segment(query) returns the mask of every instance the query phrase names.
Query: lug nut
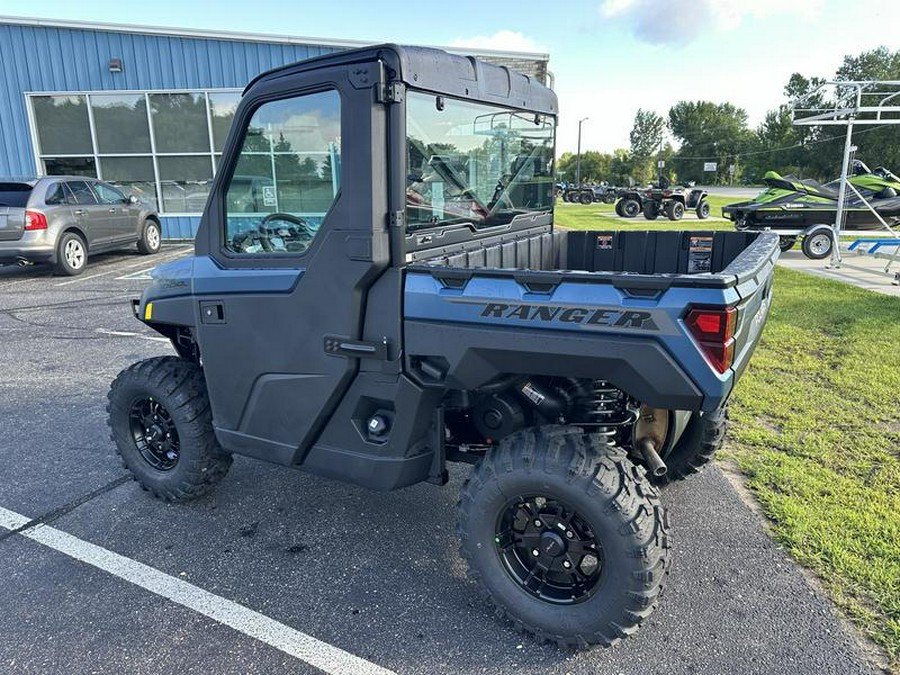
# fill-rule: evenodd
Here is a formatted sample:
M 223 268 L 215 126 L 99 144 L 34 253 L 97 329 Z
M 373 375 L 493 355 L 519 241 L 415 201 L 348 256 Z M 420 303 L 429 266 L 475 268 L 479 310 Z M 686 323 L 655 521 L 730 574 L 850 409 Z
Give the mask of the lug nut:
M 566 534 L 567 538 L 572 539 L 574 538 L 574 533 L 571 531 L 567 531 Z
M 566 561 L 563 561 L 563 567 L 567 569 L 571 568 L 571 564 L 568 560 L 564 560 Z
M 542 527 L 542 520 L 541 522 L 538 518 L 534 521 L 534 525 L 537 527 Z
M 533 549 L 532 552 L 533 556 L 537 557 L 538 555 L 539 557 L 540 553 L 538 549 Z

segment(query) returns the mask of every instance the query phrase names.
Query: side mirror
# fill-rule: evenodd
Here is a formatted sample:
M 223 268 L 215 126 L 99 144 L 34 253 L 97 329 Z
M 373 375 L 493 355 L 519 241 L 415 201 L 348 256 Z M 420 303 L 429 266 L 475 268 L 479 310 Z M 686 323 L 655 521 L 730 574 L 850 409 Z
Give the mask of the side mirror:
M 131 205 L 135 205 L 139 203 L 139 202 L 138 198 L 134 195 L 129 195 L 126 199 L 127 203 Z

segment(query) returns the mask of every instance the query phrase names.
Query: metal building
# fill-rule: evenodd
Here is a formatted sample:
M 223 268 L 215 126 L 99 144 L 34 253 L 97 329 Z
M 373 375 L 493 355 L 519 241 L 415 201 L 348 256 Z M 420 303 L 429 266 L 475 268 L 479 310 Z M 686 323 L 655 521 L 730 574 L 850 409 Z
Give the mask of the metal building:
M 123 187 L 155 206 L 162 216 L 164 237 L 182 238 L 194 235 L 241 90 L 258 73 L 285 64 L 343 49 L 365 46 L 366 42 L 269 35 L 9 17 L 0 17 L 0 177 L 76 174 L 94 176 Z M 458 53 L 473 54 L 547 81 L 548 54 L 450 49 Z

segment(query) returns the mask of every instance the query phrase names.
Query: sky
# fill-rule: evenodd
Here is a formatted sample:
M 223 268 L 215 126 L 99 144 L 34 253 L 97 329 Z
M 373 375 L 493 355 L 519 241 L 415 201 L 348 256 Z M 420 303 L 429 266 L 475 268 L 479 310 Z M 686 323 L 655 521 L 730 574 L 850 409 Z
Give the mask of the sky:
M 46 0 L 0 0 L 0 15 L 6 15 L 254 32 L 415 44 L 548 52 L 560 106 L 558 152 L 576 151 L 578 122 L 582 117 L 582 150 L 608 151 L 629 145 L 628 136 L 638 107 L 664 114 L 679 100 L 707 100 L 733 103 L 747 110 L 752 127 L 762 120 L 766 111 L 786 102 L 782 90 L 792 72 L 831 77 L 845 56 L 882 46 L 900 50 L 900 3 L 896 0 L 868 0 L 857 3 L 829 0 L 569 0 L 565 2 L 454 0 L 450 2 L 413 2 L 340 0 L 336 2 L 300 0 L 219 0 L 215 2 L 168 0 L 145 2 Z

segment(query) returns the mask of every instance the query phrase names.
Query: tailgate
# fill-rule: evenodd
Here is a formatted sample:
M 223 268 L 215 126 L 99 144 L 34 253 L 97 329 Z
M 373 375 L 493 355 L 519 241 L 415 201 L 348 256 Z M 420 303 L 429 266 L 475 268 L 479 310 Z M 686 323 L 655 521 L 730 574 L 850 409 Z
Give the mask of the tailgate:
M 25 208 L 13 208 L 0 205 L 0 241 L 13 241 L 21 239 L 24 230 L 25 218 Z
M 779 257 L 778 234 L 763 231 L 754 243 L 733 261 L 722 273 L 734 274 L 738 282 L 735 289 L 740 297 L 738 304 L 738 320 L 734 336 L 735 342 L 733 368 L 736 376 L 740 376 L 747 364 L 759 340 L 762 329 L 766 321 L 771 303 L 775 263 Z

